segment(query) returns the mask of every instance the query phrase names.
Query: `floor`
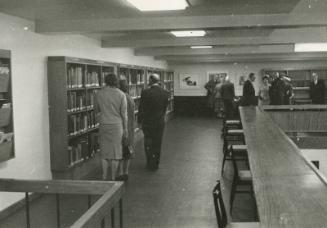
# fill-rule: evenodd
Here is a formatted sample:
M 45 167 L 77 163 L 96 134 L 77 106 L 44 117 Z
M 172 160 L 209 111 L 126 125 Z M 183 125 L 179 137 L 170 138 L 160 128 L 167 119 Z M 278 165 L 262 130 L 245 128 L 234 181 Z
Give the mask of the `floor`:
M 136 157 L 133 161 L 130 172 L 130 177 L 126 185 L 126 193 L 124 199 L 124 228 L 212 228 L 217 227 L 211 192 L 217 179 L 222 179 L 225 204 L 228 206 L 228 202 L 232 172 L 231 166 L 228 161 L 223 178 L 220 177 L 221 153 L 222 141 L 220 137 L 221 121 L 214 118 L 192 117 L 176 117 L 167 124 L 162 147 L 162 156 L 159 171 L 146 171 L 145 166 L 145 159 L 142 142 L 137 144 Z M 34 201 L 31 214 L 32 227 L 56 227 L 55 206 L 55 196 L 47 196 Z M 61 227 L 67 227 L 87 209 L 87 201 L 86 197 L 63 196 L 61 202 Z M 233 212 L 233 221 L 254 221 L 254 203 L 250 196 L 236 196 Z M 0 223 L 0 228 L 17 228 L 25 227 L 25 215 L 23 209 Z

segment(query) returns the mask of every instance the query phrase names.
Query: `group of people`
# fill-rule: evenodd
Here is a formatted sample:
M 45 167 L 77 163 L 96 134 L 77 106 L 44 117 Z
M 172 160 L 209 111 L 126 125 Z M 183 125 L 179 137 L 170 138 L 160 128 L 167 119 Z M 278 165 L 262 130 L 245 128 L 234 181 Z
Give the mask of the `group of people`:
M 228 76 L 221 78 L 217 77 L 210 80 L 205 86 L 207 90 L 207 103 L 209 107 L 214 109 L 218 117 L 224 117 L 228 119 L 233 118 L 237 113 L 237 106 L 275 105 L 288 105 L 293 103 L 294 94 L 291 82 L 291 78 L 284 74 L 277 73 L 271 77 L 269 75 L 265 75 L 262 79 L 262 84 L 259 88 L 258 92 L 256 93 L 254 82 L 255 82 L 256 78 L 254 73 L 250 73 L 247 80 L 243 83 L 243 93 L 241 99 L 235 99 L 234 84 L 229 80 Z M 325 104 L 325 84 L 323 80 L 319 79 L 317 73 L 312 73 L 312 80 L 310 84 L 310 98 L 313 104 Z
M 111 166 L 111 180 L 115 181 L 124 181 L 128 179 L 130 161 L 135 155 L 134 131 L 135 123 L 135 104 L 133 99 L 128 93 L 128 83 L 126 79 L 119 80 L 116 74 L 109 74 L 105 76 L 105 86 L 96 94 L 95 109 L 100 127 L 99 131 L 100 139 L 100 151 L 102 163 L 102 176 L 103 180 L 107 180 L 108 171 L 108 167 Z M 159 165 L 161 143 L 164 129 L 165 117 L 166 110 L 168 103 L 168 92 L 163 89 L 160 85 L 160 77 L 156 74 L 149 75 L 149 87 L 142 91 L 140 101 L 138 119 L 138 123 L 144 134 L 144 145 L 147 161 L 147 168 L 151 170 L 157 170 Z
M 217 76 L 208 81 L 210 82 L 208 82 L 205 86 L 207 90 L 207 104 L 209 108 L 213 110 L 216 114 L 218 118 L 222 118 L 224 114 L 225 115 L 229 115 L 227 116 L 233 115 L 234 103 L 233 103 L 235 95 L 234 83 L 230 82 L 230 81 L 228 76 L 224 77 L 221 77 Z

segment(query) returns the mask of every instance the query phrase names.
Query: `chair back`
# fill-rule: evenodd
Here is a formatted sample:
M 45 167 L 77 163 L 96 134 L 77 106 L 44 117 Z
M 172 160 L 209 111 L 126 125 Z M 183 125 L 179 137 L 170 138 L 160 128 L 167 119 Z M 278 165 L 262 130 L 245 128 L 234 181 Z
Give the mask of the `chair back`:
M 221 189 L 220 181 L 218 180 L 216 185 L 213 190 L 213 197 L 215 209 L 216 216 L 217 220 L 218 228 L 226 228 L 227 224 L 227 216 L 224 203 L 223 200 Z
M 238 168 L 235 156 L 235 153 L 233 149 L 231 148 L 233 147 L 230 147 L 231 157 L 233 167 L 234 171 L 234 179 L 237 179 L 238 177 Z

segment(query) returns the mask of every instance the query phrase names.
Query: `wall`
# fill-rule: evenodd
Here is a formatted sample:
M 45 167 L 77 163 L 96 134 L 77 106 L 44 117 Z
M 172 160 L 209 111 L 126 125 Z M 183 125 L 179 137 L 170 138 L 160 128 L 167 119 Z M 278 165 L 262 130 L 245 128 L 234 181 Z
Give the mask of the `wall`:
M 49 138 L 47 76 L 46 56 L 56 55 L 60 55 L 100 60 L 163 68 L 167 67 L 166 62 L 156 61 L 152 58 L 146 57 L 134 57 L 132 49 L 105 49 L 101 48 L 101 42 L 97 40 L 78 35 L 52 35 L 38 34 L 34 33 L 34 23 L 16 17 L 0 14 L 0 29 L 1 33 L 0 42 L 0 49 L 11 50 L 12 56 L 12 69 L 13 97 L 15 142 L 16 156 L 14 159 L 0 163 L 0 178 L 35 179 L 51 179 L 49 149 Z M 14 194 L 0 193 L 0 210 L 5 208 L 22 197 L 20 194 Z
M 304 157 L 309 161 L 319 161 L 319 169 L 322 174 L 326 177 L 327 177 L 327 155 L 326 157 L 327 150 L 325 149 L 301 149 L 301 152 Z
M 274 68 L 289 69 L 308 69 L 318 67 L 327 67 L 327 61 L 310 61 L 304 62 L 299 61 L 295 62 L 276 62 L 252 63 L 222 64 L 218 63 L 214 63 L 182 64 L 170 64 L 169 67 L 175 71 L 175 96 L 206 96 L 206 91 L 204 88 L 204 86 L 207 81 L 207 72 L 227 72 L 231 80 L 235 86 L 235 91 L 236 95 L 242 95 L 242 86 L 239 85 L 238 81 L 240 76 L 243 75 L 247 78 L 247 77 L 250 72 L 254 72 L 256 74 L 257 78 L 255 82 L 256 87 L 256 91 L 258 91 L 259 84 L 261 83 L 261 70 L 264 69 Z M 198 89 L 180 89 L 179 78 L 179 74 L 186 75 L 184 74 L 194 75 L 198 75 L 200 79 Z

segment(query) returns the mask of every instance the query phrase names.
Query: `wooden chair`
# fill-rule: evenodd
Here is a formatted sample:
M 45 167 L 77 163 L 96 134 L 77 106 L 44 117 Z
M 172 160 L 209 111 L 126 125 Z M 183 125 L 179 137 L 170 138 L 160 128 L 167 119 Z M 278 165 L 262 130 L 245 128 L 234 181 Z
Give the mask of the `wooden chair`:
M 241 121 L 238 119 L 225 119 L 224 117 L 223 122 L 223 124 L 221 136 L 223 139 L 224 137 L 229 129 L 240 129 L 242 128 Z
M 223 148 L 223 159 L 221 173 L 223 176 L 225 162 L 228 161 L 232 160 L 231 157 L 231 146 L 234 145 L 244 145 L 245 143 L 244 138 L 243 129 L 229 129 L 224 137 Z M 240 159 L 245 161 L 247 161 L 242 158 Z M 238 158 L 235 159 L 239 160 Z
M 235 194 L 238 193 L 249 193 L 253 197 L 252 175 L 250 170 L 239 170 L 237 163 L 236 156 L 239 156 L 236 150 L 234 151 L 232 146 L 231 155 L 231 157 L 234 171 L 234 175 L 233 177 L 231 190 L 230 199 L 230 212 L 232 212 L 233 203 L 235 198 Z M 239 190 L 238 187 L 240 186 L 247 187 L 247 189 L 245 190 Z
M 257 222 L 247 222 L 229 223 L 228 225 L 228 221 L 226 212 L 224 204 L 221 189 L 220 182 L 218 179 L 218 182 L 214 188 L 213 191 L 213 196 L 215 211 L 217 220 L 218 228 L 259 228 L 260 224 Z

